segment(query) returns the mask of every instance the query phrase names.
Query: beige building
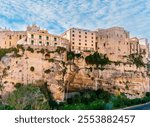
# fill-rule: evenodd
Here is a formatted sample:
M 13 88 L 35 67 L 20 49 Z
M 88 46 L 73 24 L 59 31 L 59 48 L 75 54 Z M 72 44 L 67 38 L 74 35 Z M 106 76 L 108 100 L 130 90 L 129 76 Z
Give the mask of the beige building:
M 111 59 L 109 60 L 116 61 L 120 61 L 126 56 L 130 54 L 130 49 L 129 36 L 129 32 L 125 31 L 123 28 L 119 27 L 111 27 L 113 28 L 105 29 L 98 29 L 97 32 L 97 36 L 98 42 L 96 46 L 97 51 L 103 54 L 107 54 L 107 56 Z
M 60 36 L 49 34 L 47 30 L 41 30 L 40 27 L 38 27 L 34 25 L 32 26 L 28 26 L 27 29 L 27 37 L 26 37 L 16 43 L 21 44 L 34 45 L 45 46 L 57 46 L 64 47 L 68 49 L 69 47 L 69 42 L 68 40 L 63 38 Z
M 93 51 L 97 50 L 95 49 L 96 39 L 96 33 L 94 31 L 86 30 L 82 29 L 72 28 L 68 30 L 61 35 L 64 38 L 68 39 L 70 41 L 71 45 L 71 50 L 74 51 L 78 52 L 79 51 L 83 51 L 88 50 Z
M 7 48 L 16 47 L 17 45 L 17 41 L 19 41 L 21 39 L 26 36 L 26 32 L 24 31 L 13 31 L 4 29 L 0 29 L 0 48 Z

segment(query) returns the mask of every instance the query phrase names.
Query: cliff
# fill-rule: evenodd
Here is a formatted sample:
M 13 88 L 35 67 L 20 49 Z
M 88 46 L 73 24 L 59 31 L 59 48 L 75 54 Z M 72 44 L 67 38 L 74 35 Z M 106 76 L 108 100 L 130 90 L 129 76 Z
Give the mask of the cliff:
M 3 57 L 0 62 L 0 77 L 1 86 L 0 95 L 2 96 L 6 95 L 16 89 L 16 84 L 19 83 L 26 84 L 41 85 L 46 82 L 48 84 L 48 88 L 53 94 L 54 99 L 59 100 L 63 100 L 66 92 L 72 92 L 79 91 L 85 89 L 97 89 L 102 88 L 108 91 L 116 94 L 125 93 L 129 98 L 141 97 L 147 92 L 149 91 L 149 79 L 147 75 L 147 70 L 142 67 L 137 69 L 135 65 L 122 64 L 118 65 L 112 64 L 106 66 L 104 70 L 97 69 L 90 65 L 87 65 L 84 59 L 87 54 L 82 54 L 82 57 L 67 61 L 67 51 L 62 48 L 57 48 L 45 49 L 42 47 L 31 47 L 25 46 L 26 49 L 20 48 L 17 57 L 14 53 L 10 53 Z

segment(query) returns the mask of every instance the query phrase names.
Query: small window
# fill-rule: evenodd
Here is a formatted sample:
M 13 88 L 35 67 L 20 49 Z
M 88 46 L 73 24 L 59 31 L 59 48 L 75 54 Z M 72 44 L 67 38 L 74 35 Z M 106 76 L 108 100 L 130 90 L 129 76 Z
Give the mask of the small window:
M 71 31 L 74 33 L 74 30 Z
M 34 35 L 32 33 L 31 38 L 34 38 Z
M 92 39 L 94 38 L 92 37 L 91 37 Z
M 87 34 L 87 32 L 84 33 Z
M 34 40 L 32 40 L 31 42 L 32 46 L 34 44 Z
M 93 33 L 90 34 L 93 35 Z
M 39 41 L 39 44 L 42 44 L 42 41 Z
M 87 42 L 87 40 L 84 41 Z
M 81 45 L 81 43 L 78 44 Z
M 87 36 L 84 37 L 87 38 Z
M 78 32 L 81 33 L 81 31 Z
M 81 41 L 81 39 L 78 40 Z
M 46 39 L 49 40 L 49 37 L 47 35 Z
M 72 34 L 73 37 L 76 35 Z
M 78 36 L 81 37 L 81 35 Z
M 104 44 L 104 48 L 106 46 L 105 42 Z
M 55 36 L 54 41 L 57 41 L 57 38 Z
M 71 43 L 74 44 L 74 43 L 75 42 Z
M 43 36 L 39 35 L 39 39 L 42 39 L 42 37 Z
M 93 44 L 90 45 L 93 46 Z
M 85 45 L 86 46 L 87 46 L 86 42 Z
M 74 46 L 72 46 L 72 49 L 74 49 Z
M 12 39 L 12 36 L 10 34 L 9 39 Z
M 49 42 L 47 42 L 47 47 L 49 44 Z
M 19 39 L 22 39 L 22 36 L 20 34 Z

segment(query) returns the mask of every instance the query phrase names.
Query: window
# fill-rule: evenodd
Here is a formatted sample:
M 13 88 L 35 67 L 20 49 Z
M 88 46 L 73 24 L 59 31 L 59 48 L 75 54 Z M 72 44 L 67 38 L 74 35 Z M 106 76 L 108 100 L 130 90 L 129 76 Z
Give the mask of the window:
M 93 37 L 92 38 L 93 40 Z
M 78 32 L 81 33 L 81 31 Z
M 20 34 L 19 39 L 22 39 L 22 36 Z
M 72 46 L 72 49 L 74 49 L 74 46 Z
M 75 38 L 71 39 L 74 40 L 74 39 Z
M 49 37 L 47 35 L 46 39 L 49 40 Z
M 43 36 L 39 35 L 39 39 L 42 39 L 42 37 Z
M 49 44 L 49 42 L 47 42 L 47 47 Z
M 73 37 L 76 35 L 72 34 Z
M 87 34 L 87 32 L 84 33 Z
M 55 47 L 57 44 L 58 43 L 55 43 Z
M 104 44 L 104 48 L 106 46 L 105 42 Z
M 87 40 L 84 41 L 87 42 Z
M 9 39 L 12 39 L 11 35 L 10 34 Z
M 81 37 L 81 35 L 78 36 Z
M 87 36 L 84 37 L 87 38 Z
M 92 41 L 91 41 L 92 43 L 94 42 Z
M 81 43 L 78 44 L 81 45 Z
M 31 44 L 33 45 L 34 44 L 34 40 L 31 40 Z
M 90 45 L 93 46 L 93 44 Z
M 74 43 L 75 42 L 71 43 L 74 44 Z
M 34 38 L 34 35 L 32 33 L 31 38 Z
M 9 43 L 9 46 L 11 46 L 11 40 Z
M 74 33 L 74 30 L 71 31 Z
M 54 41 L 57 41 L 57 38 L 55 36 Z
M 85 45 L 86 46 L 87 46 L 86 42 Z
M 42 44 L 42 41 L 39 41 L 39 44 Z
M 81 39 L 78 40 L 81 41 Z
M 93 33 L 90 34 L 93 35 Z

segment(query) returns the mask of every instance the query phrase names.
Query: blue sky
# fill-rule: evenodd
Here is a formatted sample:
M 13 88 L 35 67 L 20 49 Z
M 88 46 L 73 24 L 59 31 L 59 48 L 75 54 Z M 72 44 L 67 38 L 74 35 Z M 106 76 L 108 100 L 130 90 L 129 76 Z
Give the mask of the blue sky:
M 59 34 L 63 32 L 70 27 L 74 27 L 90 29 L 103 28 L 107 28 L 115 26 L 119 26 L 123 27 L 130 32 L 132 36 L 143 37 L 150 39 L 150 0 L 0 0 L 0 27 L 6 27 L 15 30 L 24 30 L 28 24 L 37 24 L 43 28 L 48 29 L 50 33 Z

